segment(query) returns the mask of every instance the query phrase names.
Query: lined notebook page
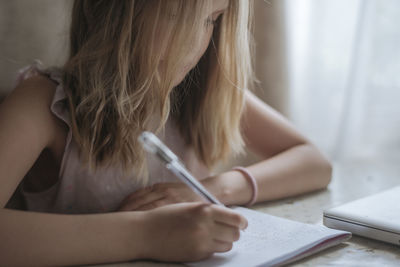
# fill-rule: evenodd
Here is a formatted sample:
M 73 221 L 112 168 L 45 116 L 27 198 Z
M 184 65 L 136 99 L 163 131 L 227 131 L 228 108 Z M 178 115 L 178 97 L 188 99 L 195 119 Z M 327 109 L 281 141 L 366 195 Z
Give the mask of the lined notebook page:
M 190 266 L 206 267 L 219 266 L 227 266 L 231 267 L 238 266 L 271 266 L 297 260 L 321 250 L 338 244 L 350 238 L 352 233 L 331 229 L 321 225 L 311 225 L 285 219 L 241 207 L 233 207 L 234 210 L 240 213 L 248 219 L 248 228 L 241 232 L 241 237 L 234 245 L 231 251 L 224 253 L 216 253 L 209 259 L 202 261 L 190 263 L 184 263 Z

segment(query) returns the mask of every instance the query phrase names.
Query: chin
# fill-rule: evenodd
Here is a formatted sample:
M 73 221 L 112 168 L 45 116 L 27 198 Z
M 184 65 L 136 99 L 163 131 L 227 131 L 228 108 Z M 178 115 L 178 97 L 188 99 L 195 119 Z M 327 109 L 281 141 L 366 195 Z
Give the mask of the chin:
M 178 86 L 178 85 L 184 81 L 188 73 L 187 71 L 186 71 L 182 73 L 179 77 L 174 83 L 174 87 Z

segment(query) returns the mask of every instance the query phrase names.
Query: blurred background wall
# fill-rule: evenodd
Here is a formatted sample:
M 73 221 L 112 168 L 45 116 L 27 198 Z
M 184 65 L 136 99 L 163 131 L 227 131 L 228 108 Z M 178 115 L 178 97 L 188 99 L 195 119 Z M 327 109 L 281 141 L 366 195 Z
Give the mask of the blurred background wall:
M 11 0 L 0 0 L 0 96 L 3 96 L 11 90 L 18 69 L 31 63 L 36 59 L 40 60 L 46 65 L 60 65 L 66 57 L 69 14 L 72 0 Z

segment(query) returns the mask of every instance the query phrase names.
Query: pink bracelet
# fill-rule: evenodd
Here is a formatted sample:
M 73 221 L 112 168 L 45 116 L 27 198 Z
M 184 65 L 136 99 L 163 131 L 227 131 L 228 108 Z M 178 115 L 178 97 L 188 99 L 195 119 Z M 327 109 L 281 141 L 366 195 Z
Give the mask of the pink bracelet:
M 238 166 L 237 166 L 232 169 L 233 170 L 238 171 L 242 173 L 244 176 L 250 183 L 253 191 L 252 196 L 250 200 L 246 205 L 246 206 L 250 206 L 254 204 L 256 202 L 258 194 L 258 187 L 256 181 L 254 177 L 246 168 Z

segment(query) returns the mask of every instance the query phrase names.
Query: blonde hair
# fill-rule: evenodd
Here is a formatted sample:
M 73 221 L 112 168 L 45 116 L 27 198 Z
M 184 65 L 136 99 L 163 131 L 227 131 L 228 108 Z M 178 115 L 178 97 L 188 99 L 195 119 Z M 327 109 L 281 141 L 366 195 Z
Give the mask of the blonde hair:
M 179 129 L 187 144 L 192 146 L 198 157 L 211 169 L 220 159 L 226 159 L 230 152 L 239 152 L 243 150 L 243 141 L 240 129 L 240 120 L 244 105 L 244 91 L 250 87 L 254 78 L 251 59 L 253 54 L 251 35 L 252 23 L 252 1 L 242 1 L 230 0 L 228 10 L 219 18 L 209 46 L 195 68 L 191 70 L 182 83 L 174 88 L 173 80 L 181 67 L 179 60 L 194 46 L 199 43 L 197 34 L 204 25 L 204 15 L 211 10 L 211 0 L 197 1 L 189 0 L 127 0 L 121 1 L 99 0 L 75 0 L 73 9 L 70 46 L 70 56 L 64 67 L 64 80 L 68 97 L 74 138 L 81 147 L 81 155 L 91 170 L 97 167 L 118 164 L 127 172 L 135 170 L 142 180 L 146 181 L 147 173 L 145 154 L 137 140 L 138 135 L 144 130 L 159 131 L 163 129 L 170 115 Z M 165 73 L 158 73 L 158 67 L 162 52 L 153 45 L 163 26 L 162 37 L 169 37 L 165 60 L 166 66 Z M 154 130 L 152 125 L 153 121 L 157 122 Z

